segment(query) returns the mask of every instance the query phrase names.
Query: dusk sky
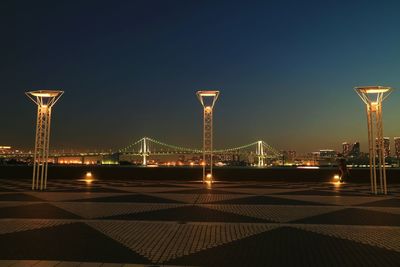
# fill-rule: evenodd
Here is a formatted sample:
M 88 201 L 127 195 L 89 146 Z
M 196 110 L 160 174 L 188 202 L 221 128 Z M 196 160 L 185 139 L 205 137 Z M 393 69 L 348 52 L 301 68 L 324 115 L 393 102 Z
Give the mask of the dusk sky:
M 13 1 L 2 5 L 9 9 L 1 43 L 0 84 L 2 109 L 0 137 L 0 145 L 10 145 L 16 148 L 33 149 L 36 107 L 23 93 L 28 90 L 49 89 L 61 89 L 66 92 L 54 108 L 51 141 L 51 149 L 118 149 L 146 135 L 167 143 L 188 147 L 201 147 L 202 133 L 202 108 L 194 93 L 198 90 L 216 89 L 222 92 L 215 106 L 214 128 L 215 148 L 222 148 L 242 145 L 261 139 L 280 150 L 314 151 L 325 148 L 339 149 L 343 141 L 361 141 L 362 151 L 366 151 L 367 129 L 365 106 L 352 88 L 363 85 L 385 85 L 397 89 L 384 103 L 384 136 L 400 136 L 400 1 L 192 1 L 188 0 L 100 1 Z

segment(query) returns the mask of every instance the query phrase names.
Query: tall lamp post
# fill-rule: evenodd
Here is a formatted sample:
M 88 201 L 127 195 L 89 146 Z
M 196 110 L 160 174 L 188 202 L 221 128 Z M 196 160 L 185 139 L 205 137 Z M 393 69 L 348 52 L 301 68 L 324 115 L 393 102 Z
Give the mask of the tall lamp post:
M 368 128 L 369 161 L 370 169 L 371 190 L 373 194 L 378 194 L 377 181 L 377 177 L 379 174 L 380 189 L 380 193 L 387 194 L 386 171 L 385 165 L 383 132 L 382 109 L 382 104 L 384 99 L 387 98 L 392 91 L 392 87 L 376 86 L 366 86 L 362 87 L 355 87 L 355 90 L 362 100 L 366 105 L 367 120 Z M 378 171 L 376 166 L 378 160 Z M 374 141 L 376 135 L 376 144 Z
M 203 107 L 203 116 L 204 114 L 203 121 L 203 182 L 213 182 L 212 168 L 213 170 L 213 109 L 216 101 L 217 101 L 220 91 L 197 91 L 196 95 Z
M 47 185 L 47 174 L 48 164 L 49 146 L 51 119 L 51 114 L 52 108 L 62 95 L 64 92 L 62 91 L 50 90 L 37 90 L 24 93 L 38 106 L 37 113 L 36 134 L 35 143 L 34 158 L 33 171 L 32 186 L 32 190 L 41 190 L 46 189 Z M 38 184 L 40 179 L 40 185 Z

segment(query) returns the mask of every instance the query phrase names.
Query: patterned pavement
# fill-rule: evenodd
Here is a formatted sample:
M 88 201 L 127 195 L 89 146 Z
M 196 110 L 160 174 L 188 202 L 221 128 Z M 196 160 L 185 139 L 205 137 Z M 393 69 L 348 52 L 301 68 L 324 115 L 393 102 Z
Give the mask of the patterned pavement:
M 390 191 L 388 196 L 370 195 L 369 184 L 299 183 L 271 182 L 216 182 L 210 188 L 200 182 L 164 181 L 142 181 L 110 180 L 106 181 L 62 180 L 49 181 L 47 192 L 31 192 L 29 180 L 0 180 L 0 266 L 251 266 L 400 266 L 400 184 L 389 186 Z

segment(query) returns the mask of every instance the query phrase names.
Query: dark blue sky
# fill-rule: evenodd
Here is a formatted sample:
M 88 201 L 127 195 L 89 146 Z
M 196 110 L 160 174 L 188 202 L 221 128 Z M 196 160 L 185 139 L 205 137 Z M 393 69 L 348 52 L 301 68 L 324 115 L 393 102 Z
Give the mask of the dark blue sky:
M 76 1 L 16 1 L 1 4 L 7 8 L 5 36 L 0 46 L 2 56 L 0 88 L 2 95 L 2 117 L 0 143 L 20 148 L 32 148 L 34 139 L 35 107 L 24 95 L 24 91 L 51 88 L 61 88 L 66 92 L 54 109 L 52 135 L 52 148 L 119 148 L 145 135 L 173 144 L 200 148 L 202 113 L 194 92 L 201 89 L 218 89 L 222 92 L 215 108 L 215 147 L 226 147 L 239 145 L 262 139 L 278 149 L 294 149 L 300 151 L 311 151 L 323 148 L 339 148 L 342 141 L 366 140 L 366 120 L 363 104 L 352 88 L 359 85 L 385 85 L 400 89 L 400 1 L 175 1 Z M 384 108 L 385 136 L 400 136 L 400 90 L 396 91 L 386 100 Z

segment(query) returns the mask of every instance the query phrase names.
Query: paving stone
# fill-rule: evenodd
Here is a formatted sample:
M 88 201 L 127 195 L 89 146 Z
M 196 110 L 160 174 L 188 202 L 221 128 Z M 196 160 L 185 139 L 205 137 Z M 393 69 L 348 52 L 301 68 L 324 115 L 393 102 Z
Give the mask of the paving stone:
M 30 192 L 27 194 L 30 194 L 37 197 L 47 201 L 63 201 L 78 200 L 92 198 L 97 198 L 113 196 L 118 196 L 128 194 L 130 193 L 104 193 L 82 192 Z
M 40 219 L 33 220 L 31 219 L 25 220 L 7 219 L 3 219 L 1 220 L 0 221 L 0 235 L 3 234 L 24 231 L 28 230 L 37 229 L 51 227 L 68 223 L 70 223 L 67 221 Z
M 121 222 L 106 222 L 90 222 L 88 224 L 140 254 L 146 257 L 155 263 L 160 263 L 172 259 L 231 242 L 256 234 L 273 229 L 277 225 L 255 224 L 223 224 L 219 223 L 207 224 L 198 224 L 192 223 L 188 224 L 162 223 Z
M 385 199 L 361 204 L 361 206 L 379 207 L 400 207 L 400 198 L 387 198 Z
M 326 235 L 335 237 L 354 241 L 395 251 L 400 252 L 400 227 L 376 226 L 365 226 L 343 225 L 311 225 L 290 225 L 293 227 Z
M 34 202 L 28 202 L 30 203 L 19 201 L 3 201 L 1 202 L 0 203 L 0 209 L 4 207 L 13 207 L 29 204 L 34 204 Z
M 350 225 L 369 225 L 392 226 L 400 226 L 400 215 L 393 214 L 363 209 L 351 208 L 347 208 L 341 210 L 305 218 L 300 220 L 294 221 L 295 223 L 314 224 L 327 224 Z
M 148 203 L 144 204 L 134 203 L 102 203 L 82 202 L 78 203 L 74 202 L 56 202 L 58 203 L 53 203 L 53 205 L 84 218 L 97 218 L 106 217 L 124 214 L 129 214 L 150 211 L 165 209 L 176 208 L 185 205 L 181 204 L 160 204 Z
M 89 262 L 83 262 L 78 266 L 81 267 L 102 267 L 103 265 L 103 263 Z
M 305 201 L 301 200 L 296 200 L 284 198 L 267 196 L 263 196 L 259 195 L 261 196 L 254 196 L 239 198 L 212 202 L 210 203 L 217 204 L 238 204 L 259 205 L 316 205 L 316 203 L 314 202 Z M 321 203 L 320 203 L 319 205 L 325 205 Z
M 36 264 L 40 261 L 36 260 L 20 260 L 18 261 L 12 265 L 10 266 L 15 267 L 24 267 L 37 265 Z
M 0 258 L 17 259 L 33 259 L 48 260 L 71 261 L 110 262 L 125 262 L 150 263 L 147 259 L 132 251 L 110 238 L 104 235 L 83 223 L 72 223 L 51 227 L 6 234 L 0 235 Z
M 249 222 L 259 223 L 264 222 L 271 222 L 266 220 L 240 215 L 229 213 L 224 212 L 206 208 L 197 206 L 182 206 L 184 207 L 172 208 L 165 210 L 158 210 L 146 212 L 128 214 L 116 215 L 115 216 L 105 217 L 106 219 L 121 220 L 136 220 L 159 221 L 167 221 L 190 222 L 240 222 L 244 223 Z
M 77 267 L 81 264 L 80 262 L 64 261 L 56 265 L 56 267 Z
M 31 218 L 52 219 L 76 219 L 81 217 L 74 214 L 59 208 L 47 203 L 41 203 L 39 204 L 33 204 L 14 207 L 8 207 L 0 208 L 0 218 Z
M 258 186 L 259 187 L 253 188 L 243 188 L 237 187 L 233 188 L 229 187 L 227 188 L 223 188 L 223 190 L 228 192 L 235 193 L 240 193 L 254 195 L 260 195 L 275 194 L 280 193 L 291 192 L 301 190 L 301 189 L 280 188 L 274 188 Z
M 358 206 L 357 208 L 369 210 L 375 211 L 384 212 L 395 214 L 396 214 L 400 215 L 400 207 L 378 207 L 380 206 L 374 207 L 370 207 Z
M 167 193 L 185 194 L 222 194 L 229 194 L 229 192 L 221 190 L 215 189 L 201 188 L 197 188 L 199 189 L 188 189 L 182 190 L 170 191 Z M 159 193 L 163 193 L 165 192 L 161 192 Z
M 209 193 L 211 194 L 199 194 L 195 202 L 197 204 L 207 203 L 223 201 L 228 200 L 243 198 L 248 197 L 251 195 L 239 194 L 213 194 Z
M 186 187 L 144 187 L 140 187 L 136 186 L 134 187 L 124 187 L 124 190 L 127 191 L 137 193 L 149 193 L 168 192 L 173 192 L 178 190 L 179 191 L 191 190 L 194 188 Z
M 56 266 L 61 262 L 59 261 L 40 261 L 33 266 L 35 267 L 52 267 Z
M 397 266 L 400 261 L 400 253 L 343 239 L 328 236 L 288 227 L 282 227 L 245 238 L 237 241 L 169 261 L 165 264 L 172 264 L 210 266 L 317 266 Z
M 212 266 L 398 266 L 400 251 L 399 223 L 400 211 L 399 200 L 400 186 L 389 184 L 390 196 L 371 195 L 369 184 L 344 183 L 339 186 L 331 183 L 307 182 L 296 183 L 280 182 L 215 182 L 210 190 L 200 181 L 180 181 L 96 180 L 89 186 L 82 181 L 50 179 L 49 183 L 50 191 L 39 192 L 30 190 L 31 183 L 29 179 L 18 180 L 0 179 L 0 259 L 6 259 L 11 261 L 0 261 L 0 267 L 22 260 L 34 261 L 45 266 L 78 266 L 82 265 L 123 266 Z
M 32 196 L 28 194 L 20 193 L 10 193 L 8 194 L 1 194 L 0 197 L 0 201 L 43 201 L 42 199 Z
M 177 201 L 175 201 L 154 196 L 147 195 L 141 194 L 130 194 L 128 195 L 114 196 L 95 198 L 91 198 L 80 200 L 76 200 L 74 201 L 85 202 L 130 202 L 151 203 L 180 203 Z
M 200 205 L 208 208 L 237 214 L 252 217 L 263 219 L 276 222 L 287 222 L 300 219 L 331 212 L 339 210 L 344 209 L 344 207 L 332 206 L 298 206 L 264 205 Z
M 2 266 L 7 267 L 12 266 L 12 265 L 17 263 L 17 260 L 0 260 L 0 266 Z
M 333 205 L 338 205 L 349 206 L 358 205 L 375 201 L 378 199 L 382 199 L 380 197 L 368 196 L 328 196 L 300 195 L 279 195 L 280 198 L 282 198 L 294 200 L 311 202 L 320 204 Z

